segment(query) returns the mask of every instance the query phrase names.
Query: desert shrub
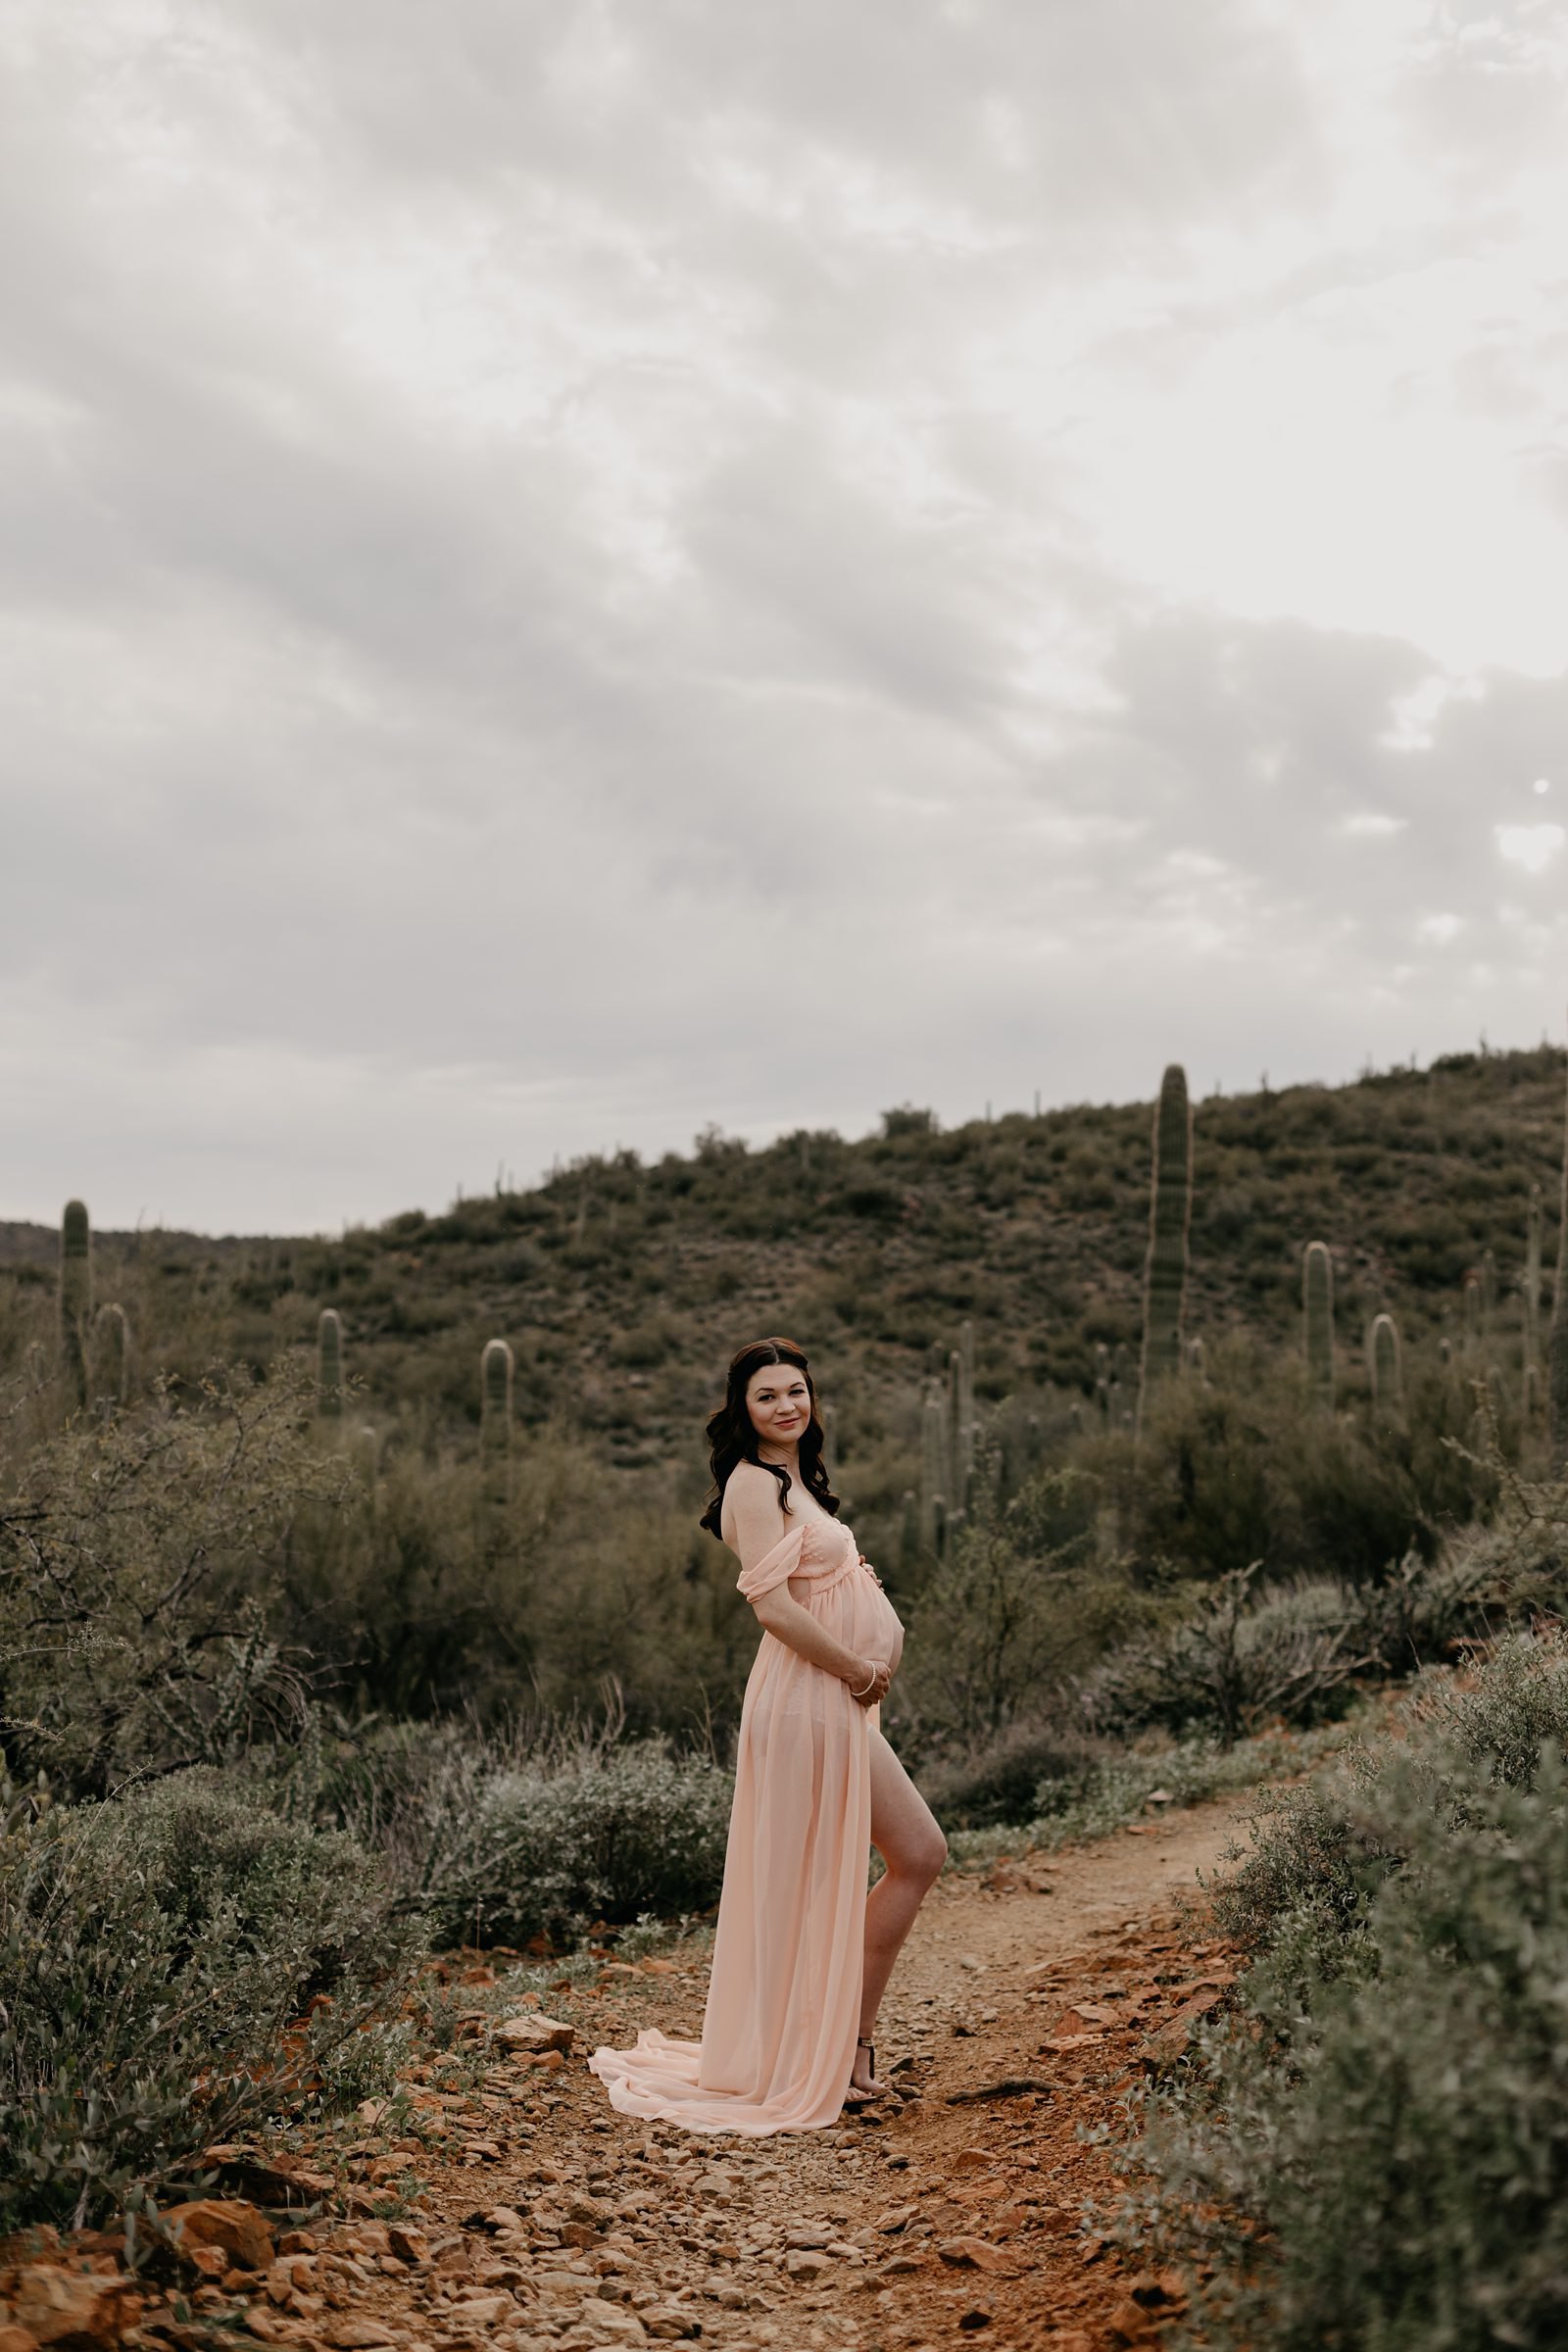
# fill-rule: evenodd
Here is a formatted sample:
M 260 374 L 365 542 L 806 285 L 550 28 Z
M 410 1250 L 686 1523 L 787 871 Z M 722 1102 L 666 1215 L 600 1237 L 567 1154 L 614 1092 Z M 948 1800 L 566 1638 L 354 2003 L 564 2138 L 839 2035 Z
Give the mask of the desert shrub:
M 1172 1382 L 1154 1402 L 1137 1449 L 1121 1458 L 1116 1486 L 1127 1544 L 1138 1561 L 1169 1561 L 1197 1574 L 1232 1573 L 1260 1558 L 1271 1575 L 1377 1583 L 1410 1550 L 1429 1563 L 1437 1557 L 1445 1529 L 1489 1514 L 1497 1498 L 1499 1464 L 1471 1449 L 1476 1403 L 1464 1382 L 1450 1374 L 1412 1369 L 1407 1415 L 1395 1427 L 1373 1428 L 1359 1406 L 1324 1415 L 1304 1409 L 1299 1364 L 1250 1339 L 1232 1334 L 1212 1348 L 1208 1380 Z
M 969 1520 L 953 1534 L 947 1557 L 927 1576 L 912 1613 L 907 1659 L 894 1685 L 891 1716 L 922 1745 L 944 1741 L 971 1745 L 992 1738 L 1013 1720 L 1041 1708 L 1112 1642 L 1136 1628 L 1156 1626 L 1174 1605 L 1168 1593 L 1133 1583 L 1122 1560 L 1102 1549 L 1096 1482 L 1077 1470 L 1049 1470 L 1031 1479 L 1009 1502 L 1000 1500 L 1000 1456 L 988 1446 L 982 1456 L 978 1496 Z
M 1255 1589 L 1256 1564 L 1226 1577 L 1214 1596 L 1177 1626 L 1117 1649 L 1082 1682 L 1084 1713 L 1097 1729 L 1124 1731 L 1146 1725 L 1211 1726 L 1226 1742 L 1251 1733 L 1275 1715 L 1302 1723 L 1319 1719 L 1345 1701 L 1353 1676 L 1379 1661 L 1365 1645 L 1356 1595 L 1348 1588 L 1325 1579 Z
M 566 1945 L 592 1924 L 698 1912 L 715 1902 L 721 1882 L 733 1782 L 710 1755 L 678 1756 L 662 1739 L 628 1739 L 614 1712 L 594 1730 L 537 1720 L 483 1732 L 474 1723 L 382 1725 L 353 1740 L 314 1739 L 265 1764 L 277 1803 L 297 1816 L 339 1822 L 380 1856 L 404 1909 L 422 1918 L 435 1940 L 525 1944 L 538 1936 Z
M 1103 1751 L 1074 1721 L 1030 1716 L 1016 1720 L 967 1752 L 935 1757 L 922 1773 L 923 1793 L 944 1824 L 966 1830 L 1005 1823 L 1024 1823 L 1051 1807 L 1041 1801 L 1043 1787 L 1061 1791 L 1063 1801 L 1086 1788 Z
M 602 1707 L 614 1687 L 634 1732 L 703 1721 L 709 1692 L 720 1722 L 737 1719 L 757 1623 L 735 1591 L 732 1556 L 693 1525 L 701 1503 L 682 1511 L 628 1477 L 607 1474 L 603 1449 L 549 1429 L 517 1446 L 510 1501 L 488 1503 L 477 1459 L 431 1458 L 415 1443 L 390 1453 L 376 1482 L 299 1532 L 276 1619 L 280 1633 L 314 1654 L 316 1688 L 357 1713 L 421 1717 L 449 1714 L 498 1727 L 521 1711 L 568 1716 L 590 1693 Z
M 39 1810 L 12 1795 L 0 1857 L 0 2223 L 82 2221 L 120 2206 L 133 2192 L 192 2178 L 204 2146 L 285 2106 L 331 2105 L 373 2086 L 400 2045 L 396 2026 L 360 2031 L 397 1999 L 421 1944 L 416 1929 L 395 1925 L 386 1878 L 351 1838 L 285 1822 L 214 1771 L 198 1767 L 109 1801 Z
M 1226 1747 L 1209 1736 L 1176 1740 L 1152 1733 L 1126 1746 L 1103 1745 L 1081 1770 L 1053 1772 L 1036 1784 L 1025 1809 L 1010 1822 L 974 1827 L 952 1824 L 950 1848 L 954 1864 L 962 1867 L 1024 1849 L 1049 1850 L 1105 1835 L 1167 1806 L 1177 1807 L 1249 1788 L 1279 1776 L 1308 1772 L 1349 1738 L 1348 1726 L 1335 1724 L 1300 1733 L 1276 1728 Z
M 1241 2012 L 1203 2036 L 1201 2061 L 1155 2097 L 1141 2152 L 1154 2191 L 1128 2226 L 1158 2229 L 1214 2271 L 1193 2323 L 1207 2344 L 1300 2352 L 1331 2342 L 1350 2352 L 1476 2352 L 1501 2343 L 1548 2352 L 1568 2331 L 1568 2053 L 1561 2030 L 1561 1989 L 1568 1973 L 1568 1647 L 1557 1638 L 1508 1642 L 1466 1690 L 1442 1690 L 1433 1676 L 1409 1698 L 1398 1736 L 1369 1745 L 1322 1791 L 1302 1791 L 1274 1802 L 1222 1904 L 1222 1920 L 1258 1953 L 1243 1980 Z
M 103 1794 L 131 1773 L 227 1761 L 296 1720 L 303 1693 L 301 1662 L 274 1638 L 271 1610 L 292 1539 L 303 1517 L 340 1496 L 347 1471 L 318 1447 L 309 1424 L 309 1369 L 281 1360 L 265 1383 L 234 1366 L 218 1368 L 188 1399 L 162 1382 L 141 1410 L 101 1424 L 76 1421 L 25 1456 L 0 1501 L 0 1690 L 10 1758 L 78 1794 Z
M 1485 1532 L 1475 1532 L 1454 1542 L 1431 1564 L 1411 1550 L 1376 1585 L 1359 1587 L 1354 1595 L 1356 1639 L 1390 1676 L 1399 1677 L 1438 1661 L 1460 1637 L 1486 1635 L 1501 1622 L 1507 1606 Z
M 1406 1861 L 1405 1813 L 1382 1799 L 1388 1767 L 1385 1748 L 1356 1743 L 1323 1782 L 1298 1789 L 1265 1792 L 1251 1826 L 1250 1846 L 1230 1856 L 1237 1866 L 1215 1891 L 1216 1910 L 1226 1931 L 1252 1951 L 1266 1947 L 1283 1919 L 1311 1917 L 1326 1935 L 1348 1936 L 1356 1930 L 1371 1894 Z M 1419 1779 L 1423 1808 L 1445 1830 L 1464 1827 L 1475 1789 L 1533 1786 L 1543 1752 L 1568 1751 L 1568 1645 L 1559 1638 L 1513 1635 L 1500 1642 L 1470 1687 L 1432 1671 L 1418 1679 L 1396 1712 L 1394 1728 L 1407 1770 L 1399 1790 L 1402 1807 Z
M 558 1942 L 568 1940 L 601 1918 L 612 1923 L 703 1910 L 716 1900 L 721 1883 L 733 1783 L 709 1757 L 676 1758 L 660 1739 L 583 1753 L 553 1770 L 499 1773 L 484 1786 L 474 1814 L 432 1887 L 432 1919 L 449 1937 L 471 1932 L 519 1945 L 542 1933 Z

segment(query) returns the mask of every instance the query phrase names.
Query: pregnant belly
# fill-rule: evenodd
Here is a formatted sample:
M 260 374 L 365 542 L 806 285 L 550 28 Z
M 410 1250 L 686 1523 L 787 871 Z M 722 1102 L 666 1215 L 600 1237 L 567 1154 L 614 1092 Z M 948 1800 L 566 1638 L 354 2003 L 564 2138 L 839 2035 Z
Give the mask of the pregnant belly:
M 855 1593 L 853 1645 L 866 1656 L 880 1660 L 896 1670 L 899 1664 L 904 1643 L 904 1628 L 885 1592 L 868 1574 L 855 1580 Z

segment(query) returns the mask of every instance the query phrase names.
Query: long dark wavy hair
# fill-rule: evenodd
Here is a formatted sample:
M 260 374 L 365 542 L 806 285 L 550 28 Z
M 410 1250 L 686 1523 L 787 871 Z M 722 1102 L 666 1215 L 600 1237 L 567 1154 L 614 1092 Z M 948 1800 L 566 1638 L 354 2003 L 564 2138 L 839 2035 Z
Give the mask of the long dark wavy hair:
M 831 1491 L 822 1459 L 824 1433 L 819 1416 L 815 1390 L 805 1351 L 791 1339 L 776 1336 L 749 1343 L 738 1350 L 729 1364 L 724 1401 L 706 1423 L 712 1486 L 706 1509 L 699 1524 L 719 1540 L 722 1499 L 728 1477 L 743 1460 L 767 1469 L 779 1484 L 781 1508 L 788 1514 L 791 1474 L 783 1465 L 760 1461 L 758 1436 L 747 1405 L 747 1388 L 753 1373 L 767 1365 L 786 1364 L 799 1369 L 806 1379 L 810 1406 L 808 1423 L 798 1444 L 802 1481 L 826 1513 L 837 1516 L 841 1499 Z

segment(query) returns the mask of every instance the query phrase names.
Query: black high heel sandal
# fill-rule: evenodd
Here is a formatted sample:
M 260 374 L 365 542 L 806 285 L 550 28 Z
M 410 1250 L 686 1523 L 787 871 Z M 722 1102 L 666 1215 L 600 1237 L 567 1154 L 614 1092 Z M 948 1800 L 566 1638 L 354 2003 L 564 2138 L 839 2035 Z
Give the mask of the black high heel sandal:
M 874 2103 L 885 2095 L 882 2089 L 866 2089 L 855 2083 L 853 2080 L 845 2095 L 845 2104 L 857 2107 Z M 864 2048 L 869 2054 L 868 2066 L 870 2075 L 874 2080 L 876 2072 L 874 2043 L 862 2037 L 857 2037 L 857 2048 Z

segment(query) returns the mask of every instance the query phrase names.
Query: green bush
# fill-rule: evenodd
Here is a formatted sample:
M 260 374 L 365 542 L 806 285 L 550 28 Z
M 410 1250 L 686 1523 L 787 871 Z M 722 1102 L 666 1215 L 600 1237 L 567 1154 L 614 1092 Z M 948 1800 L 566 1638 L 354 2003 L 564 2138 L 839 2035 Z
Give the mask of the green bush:
M 572 1939 L 600 1918 L 612 1923 L 705 1909 L 718 1899 L 733 1790 L 732 1779 L 708 1758 L 676 1758 L 660 1739 L 590 1751 L 554 1770 L 500 1773 L 483 1787 L 475 1813 L 443 1865 L 431 1907 L 440 1931 L 454 1940 L 466 1933 L 520 1945 L 541 1932 L 559 1943 Z
M 132 1774 L 233 1761 L 253 1742 L 297 1723 L 304 1692 L 303 1656 L 279 1642 L 272 1618 L 286 1561 L 302 1531 L 340 1499 L 350 1473 L 316 1443 L 309 1366 L 281 1361 L 266 1383 L 235 1366 L 217 1367 L 188 1400 L 163 1383 L 140 1409 L 103 1424 L 75 1420 L 22 1460 L 0 1514 L 0 1720 L 12 1765 L 46 1769 L 53 1784 L 78 1795 L 104 1795 Z
M 1037 1784 L 1025 1807 L 1009 1822 L 970 1828 L 956 1823 L 949 1840 L 953 1861 L 961 1867 L 1025 1850 L 1047 1851 L 1103 1836 L 1161 1807 L 1192 1805 L 1289 1774 L 1310 1771 L 1349 1737 L 1345 1726 L 1333 1725 L 1306 1732 L 1273 1730 L 1226 1747 L 1205 1736 L 1174 1740 L 1160 1734 L 1146 1735 L 1136 1745 L 1104 1749 L 1081 1771 L 1054 1772 Z
M 1213 2274 L 1194 2308 L 1195 2341 L 1265 2351 L 1476 2352 L 1501 2344 L 1547 2352 L 1568 2338 L 1568 2039 L 1561 2031 L 1568 1952 L 1568 1644 L 1512 1640 L 1464 1690 L 1428 1676 L 1407 1703 L 1397 1736 L 1366 1747 L 1325 1788 L 1277 1799 L 1255 1827 L 1252 1851 L 1222 1900 L 1221 1919 L 1258 1954 L 1242 1981 L 1240 2013 L 1202 2035 L 1200 2061 L 1155 2096 L 1141 2151 L 1153 2190 L 1127 2226 L 1164 2231 Z
M 1365 1644 L 1356 1596 L 1349 1589 L 1324 1579 L 1254 1590 L 1254 1568 L 1226 1576 L 1213 1598 L 1172 1630 L 1121 1647 L 1084 1680 L 1083 1696 L 1088 1717 L 1098 1730 L 1127 1730 L 1148 1725 L 1211 1727 L 1226 1742 L 1251 1734 L 1274 1716 L 1308 1723 L 1344 1704 L 1352 1677 L 1380 1662 Z
M 945 1742 L 974 1749 L 997 1738 L 1012 1721 L 1042 1713 L 1111 1642 L 1167 1620 L 1177 1600 L 1152 1583 L 1139 1586 L 1102 1540 L 1098 1483 L 1077 1469 L 1041 1471 L 1005 1503 L 1000 1494 L 1000 1449 L 988 1443 L 977 1457 L 978 1493 L 970 1519 L 951 1536 L 948 1555 L 927 1575 L 910 1615 L 908 1648 L 890 1699 L 890 1718 L 922 1748 Z
M 1031 1716 L 1018 1719 L 968 1752 L 936 1757 L 922 1773 L 922 1788 L 929 1804 L 944 1824 L 962 1830 L 1028 1821 L 1050 1807 L 1040 1800 L 1043 1788 L 1061 1791 L 1063 1801 L 1086 1787 L 1104 1750 L 1076 1724 Z
M 343 1755 L 317 1741 L 283 1759 L 277 1798 L 287 1809 L 340 1822 L 381 1855 L 404 1907 L 424 1917 L 436 1941 L 525 1945 L 538 1935 L 567 1944 L 600 1920 L 614 1923 L 702 1911 L 715 1901 L 721 1885 L 733 1781 L 709 1755 L 677 1756 L 663 1739 L 627 1740 L 615 1715 L 596 1733 L 523 1726 L 483 1735 L 470 1724 L 380 1726 Z
M 1298 1789 L 1265 1792 L 1252 1825 L 1250 1846 L 1230 1856 L 1237 1866 L 1215 1892 L 1216 1911 L 1226 1932 L 1251 1951 L 1267 1948 L 1283 1919 L 1310 1917 L 1328 1934 L 1353 1934 L 1372 1892 L 1406 1860 L 1404 1814 L 1382 1801 L 1388 1766 L 1385 1746 L 1354 1743 L 1323 1781 Z M 1456 1686 L 1450 1676 L 1433 1671 L 1418 1679 L 1396 1713 L 1396 1732 L 1409 1775 L 1420 1778 L 1422 1807 L 1445 1829 L 1464 1826 L 1475 1789 L 1532 1785 L 1544 1747 L 1568 1750 L 1568 1648 L 1557 1639 L 1513 1635 L 1500 1642 L 1472 1687 Z
M 1475 1400 L 1458 1375 L 1429 1368 L 1412 1377 L 1406 1416 L 1398 1428 L 1373 1428 L 1361 1407 L 1321 1416 L 1303 1411 L 1302 1370 L 1293 1356 L 1263 1345 L 1257 1336 L 1232 1333 L 1210 1348 L 1206 1380 L 1173 1382 L 1162 1393 L 1137 1449 L 1117 1458 L 1113 1479 L 1129 1548 L 1138 1562 L 1168 1562 L 1202 1576 L 1239 1571 L 1261 1558 L 1272 1575 L 1376 1584 L 1411 1549 L 1429 1563 L 1438 1555 L 1443 1530 L 1489 1512 L 1498 1493 L 1497 1464 L 1466 1449 L 1473 1435 Z
M 372 2086 L 401 2043 L 397 2027 L 360 2031 L 397 1998 L 421 1944 L 416 1930 L 394 1925 L 385 1877 L 351 1838 L 285 1822 L 213 1770 L 199 1767 L 107 1802 L 34 1811 L 24 1799 L 12 1802 L 0 1857 L 0 2226 L 46 2220 L 74 2224 L 117 2209 L 137 2191 L 191 2179 L 203 2146 L 286 2106 L 331 2105 Z M 291 2047 L 285 2032 L 315 2000 L 310 2026 Z

